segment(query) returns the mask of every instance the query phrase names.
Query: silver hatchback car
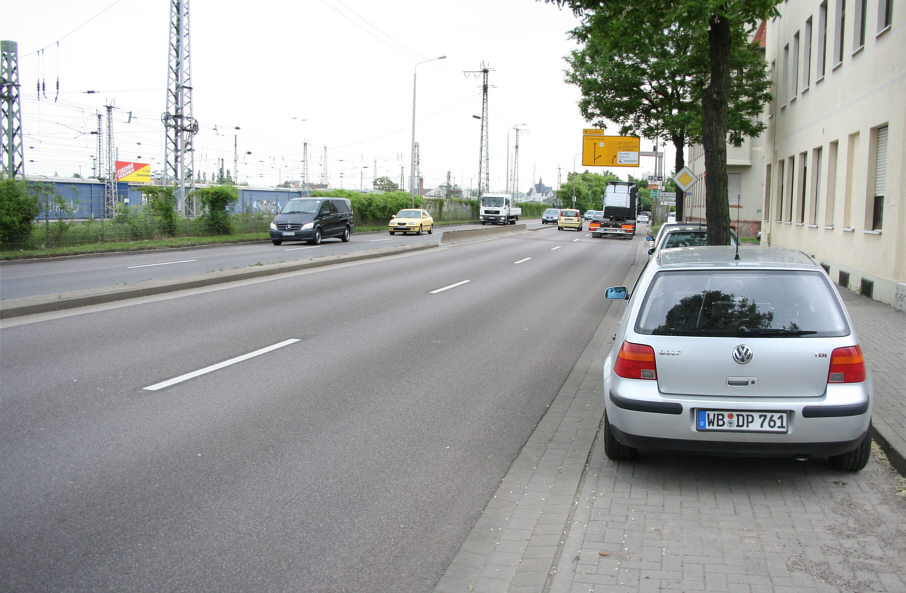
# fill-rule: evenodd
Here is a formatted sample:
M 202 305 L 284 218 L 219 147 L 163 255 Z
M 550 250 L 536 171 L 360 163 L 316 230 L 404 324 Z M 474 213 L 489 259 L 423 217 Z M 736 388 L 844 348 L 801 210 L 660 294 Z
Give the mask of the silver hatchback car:
M 856 472 L 866 465 L 870 452 L 870 425 L 873 393 L 871 377 L 845 306 L 824 270 L 802 252 L 772 248 L 708 246 L 659 251 L 643 270 L 630 296 L 626 287 L 610 287 L 605 298 L 629 300 L 602 372 L 605 400 L 604 443 L 606 456 L 615 460 L 632 460 L 640 449 L 743 456 L 828 457 L 833 468 Z

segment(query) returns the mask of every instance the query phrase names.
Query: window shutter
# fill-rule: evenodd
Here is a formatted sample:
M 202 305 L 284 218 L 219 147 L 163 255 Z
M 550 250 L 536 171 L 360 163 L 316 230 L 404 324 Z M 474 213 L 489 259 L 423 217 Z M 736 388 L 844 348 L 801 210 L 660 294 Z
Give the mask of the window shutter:
M 886 125 L 878 129 L 877 136 L 877 149 L 875 175 L 875 187 L 874 196 L 886 196 L 886 179 L 887 157 L 888 126 Z

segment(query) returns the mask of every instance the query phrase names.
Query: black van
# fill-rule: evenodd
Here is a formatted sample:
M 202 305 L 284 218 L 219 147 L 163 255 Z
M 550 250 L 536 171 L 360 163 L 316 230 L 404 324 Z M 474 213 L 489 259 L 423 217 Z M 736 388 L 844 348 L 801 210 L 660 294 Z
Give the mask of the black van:
M 350 200 L 343 198 L 293 198 L 287 202 L 281 211 L 270 224 L 270 237 L 274 245 L 279 245 L 284 241 L 306 241 L 315 245 L 320 244 L 322 238 L 337 237 L 344 242 L 348 241 L 354 229 L 354 215 Z

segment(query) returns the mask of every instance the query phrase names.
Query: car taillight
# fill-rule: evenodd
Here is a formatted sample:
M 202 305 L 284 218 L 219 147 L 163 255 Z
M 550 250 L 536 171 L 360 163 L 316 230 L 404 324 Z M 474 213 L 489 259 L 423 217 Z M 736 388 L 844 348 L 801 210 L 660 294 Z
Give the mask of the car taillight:
M 865 368 L 864 357 L 859 346 L 855 346 L 838 348 L 833 351 L 831 355 L 830 365 L 827 382 L 829 383 L 854 383 L 863 382 L 866 378 L 866 372 Z
M 657 377 L 654 350 L 651 346 L 636 344 L 628 342 L 624 342 L 621 347 L 615 365 L 614 372 L 618 375 L 625 378 L 636 379 L 656 380 Z

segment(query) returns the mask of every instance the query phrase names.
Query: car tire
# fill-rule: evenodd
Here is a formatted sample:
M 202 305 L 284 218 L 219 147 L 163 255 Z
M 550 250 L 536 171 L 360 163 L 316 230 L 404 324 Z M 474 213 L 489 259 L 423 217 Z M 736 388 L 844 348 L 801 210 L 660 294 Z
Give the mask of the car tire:
M 341 236 L 341 241 L 344 242 L 348 242 L 350 239 L 351 234 L 350 227 L 347 225 L 344 229 L 344 230 Z
M 563 229 L 563 228 L 559 226 L 557 227 L 558 231 L 562 231 Z
M 416 235 L 421 236 L 423 233 L 423 227 L 420 225 L 417 230 Z
M 314 245 L 318 245 L 321 243 L 322 239 L 322 233 L 320 228 L 316 228 L 315 231 L 314 237 L 309 241 L 309 243 Z
M 272 240 L 273 245 L 278 246 L 282 244 L 282 242 L 283 241 L 274 239 L 275 240 Z
M 389 234 L 392 236 L 396 235 L 395 234 L 395 232 L 393 231 L 389 231 Z
M 604 450 L 607 457 L 614 461 L 627 461 L 635 459 L 638 454 L 638 449 L 621 444 L 615 437 L 613 433 L 605 412 L 604 421 Z
M 430 234 L 428 235 L 433 234 L 433 225 L 429 227 L 427 233 Z
M 870 456 L 871 444 L 871 424 L 857 447 L 853 450 L 839 455 L 831 456 L 829 460 L 831 467 L 837 470 L 851 472 L 861 471 L 867 464 Z

